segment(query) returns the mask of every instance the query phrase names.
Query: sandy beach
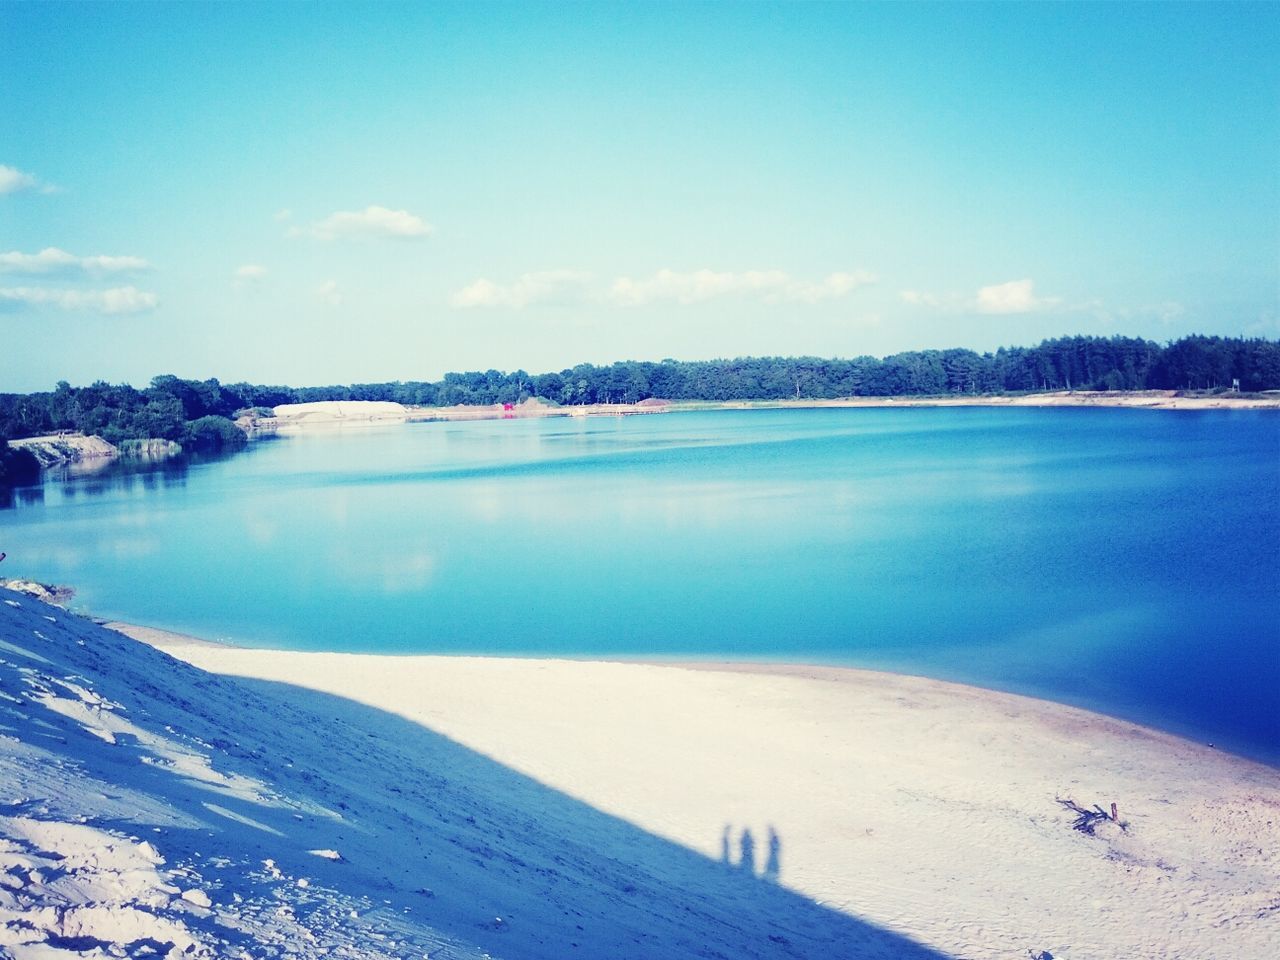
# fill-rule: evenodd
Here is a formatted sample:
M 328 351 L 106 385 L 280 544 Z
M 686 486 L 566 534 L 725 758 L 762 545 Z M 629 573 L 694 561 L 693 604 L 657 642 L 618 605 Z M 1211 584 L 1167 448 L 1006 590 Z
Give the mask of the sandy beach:
M 1280 771 L 1142 727 L 1052 703 L 918 678 L 833 668 L 652 664 L 415 656 L 397 657 L 236 649 L 145 629 L 115 626 L 207 671 L 318 691 L 403 719 L 639 830 L 803 895 L 813 902 L 957 958 L 1213 957 L 1263 960 L 1280 941 Z M 1085 808 L 1118 806 L 1119 823 L 1101 819 L 1093 836 L 1074 829 L 1067 798 Z
M 1280 938 L 1280 771 L 1140 727 L 1051 703 L 912 677 L 830 668 L 305 653 L 233 648 L 139 627 L 105 627 L 24 594 L 0 589 L 0 865 L 0 954 L 20 960 L 81 956 L 443 960 L 678 957 L 909 960 L 1180 958 L 1265 960 Z M 1078 831 L 1067 800 L 1094 814 L 1094 833 Z
M 428 420 L 459 421 L 553 417 L 620 416 L 703 410 L 728 410 L 770 408 L 793 409 L 931 407 L 1093 407 L 1168 410 L 1205 410 L 1280 409 L 1280 395 L 1242 396 L 1228 393 L 1212 395 L 1186 395 L 1170 390 L 1139 391 L 1062 391 L 1015 395 L 983 395 L 879 397 L 855 397 L 832 399 L 759 400 L 718 402 L 649 400 L 634 404 L 622 403 L 553 406 L 535 399 L 512 405 L 421 407 L 374 401 L 325 401 L 277 406 L 272 419 L 258 422 L 273 430 L 294 431 L 301 429 L 345 425 L 371 425 Z
M 1255 409 L 1280 409 L 1280 396 L 1243 396 L 1226 393 L 1213 395 L 1186 395 L 1170 390 L 1147 390 L 1143 391 L 1062 391 L 1005 396 L 995 395 L 974 395 L 947 397 L 859 397 L 826 401 L 785 401 L 780 405 L 854 407 L 911 406 L 941 407 L 974 406 L 1011 407 L 1105 407 L 1168 410 Z

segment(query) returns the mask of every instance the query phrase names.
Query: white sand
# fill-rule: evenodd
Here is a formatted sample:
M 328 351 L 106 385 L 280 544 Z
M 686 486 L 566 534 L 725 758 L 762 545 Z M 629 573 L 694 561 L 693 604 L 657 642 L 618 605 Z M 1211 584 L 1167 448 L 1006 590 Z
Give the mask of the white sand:
M 314 402 L 279 405 L 273 408 L 273 416 L 280 421 L 280 427 L 297 427 L 315 425 L 328 425 L 344 423 L 363 423 L 404 421 L 408 413 L 407 408 L 398 403 L 382 401 L 319 401 Z
M 753 834 L 757 872 L 765 869 L 770 829 L 777 831 L 781 884 L 839 911 L 919 940 L 952 957 L 1023 959 L 1044 950 L 1059 958 L 1269 958 L 1280 944 L 1280 772 L 1166 735 L 1060 705 L 915 678 L 848 670 L 796 668 L 770 672 L 591 662 L 287 653 L 189 645 L 159 638 L 160 646 L 205 669 L 326 691 L 405 718 L 594 808 L 717 860 L 728 828 L 731 861 L 740 860 L 742 830 Z M 1074 831 L 1058 796 L 1087 806 L 1116 804 L 1127 831 L 1105 822 L 1093 837 Z
M 105 465 L 119 455 L 119 448 L 100 437 L 69 433 L 22 438 L 8 441 L 10 448 L 29 450 L 37 459 L 42 467 L 48 467 L 61 463 L 80 463 L 89 462 L 99 465 Z
M 1203 396 L 1183 396 L 1172 390 L 1145 390 L 1141 391 L 1059 391 L 1006 396 L 1002 395 L 961 395 L 942 397 L 856 397 L 826 400 L 734 401 L 709 405 L 713 408 L 750 408 L 773 406 L 789 408 L 896 407 L 1112 407 L 1171 410 L 1280 409 L 1280 392 L 1271 391 L 1265 396 L 1244 396 L 1228 393 Z

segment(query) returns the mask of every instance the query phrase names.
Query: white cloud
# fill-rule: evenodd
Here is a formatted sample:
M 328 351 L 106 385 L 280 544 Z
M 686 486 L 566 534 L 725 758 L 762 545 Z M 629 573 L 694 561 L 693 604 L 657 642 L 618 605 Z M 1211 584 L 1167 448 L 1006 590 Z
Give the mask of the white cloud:
M 1099 299 L 1094 299 L 1073 305 L 1067 308 L 1071 312 L 1092 314 L 1095 319 L 1108 324 L 1124 324 L 1139 321 L 1155 320 L 1164 324 L 1170 324 L 1181 318 L 1186 313 L 1185 308 L 1181 303 L 1174 301 L 1166 301 L 1142 304 L 1135 306 L 1112 306 Z
M 332 279 L 326 281 L 317 288 L 316 294 L 321 300 L 330 305 L 339 305 L 343 302 L 344 298 L 336 282 Z
M 939 308 L 944 305 L 942 299 L 933 294 L 921 291 L 911 290 L 904 290 L 900 292 L 900 298 L 905 302 L 914 305 L 919 305 Z
M 508 289 L 485 278 L 480 278 L 467 286 L 455 292 L 451 298 L 453 306 L 466 308 L 473 307 L 508 306 L 513 305 Z
M 93 255 L 81 258 L 81 266 L 90 273 L 125 272 L 139 272 L 151 269 L 151 264 L 143 258 L 128 255 L 118 256 Z
M 1033 281 L 1029 278 L 980 288 L 974 302 L 977 312 L 985 314 L 1015 314 L 1035 312 L 1058 303 L 1058 298 L 1040 298 L 1035 295 Z
M 664 268 L 648 279 L 618 278 L 612 285 L 610 296 L 615 302 L 626 305 L 641 305 L 656 302 L 674 302 L 682 304 L 694 304 L 729 295 L 756 295 L 769 302 L 792 302 L 815 303 L 845 296 L 859 287 L 876 281 L 876 275 L 864 270 L 833 273 L 818 282 L 796 280 L 783 270 L 772 270 L 736 272 L 719 272 L 706 269 L 681 273 Z
M 432 226 L 406 210 L 393 210 L 379 206 L 370 206 L 362 211 L 338 211 L 306 228 L 292 227 L 288 232 L 289 237 L 306 235 L 323 240 L 331 240 L 347 238 L 387 238 L 410 239 L 424 237 L 432 232 Z
M 842 297 L 863 286 L 875 283 L 878 279 L 877 275 L 865 270 L 851 272 L 838 272 L 830 274 L 823 281 L 808 284 L 802 283 L 793 284 L 789 290 L 787 299 L 808 303 L 814 303 Z
M 92 310 L 107 314 L 128 314 L 152 310 L 158 306 L 158 299 L 155 293 L 140 290 L 132 286 L 126 286 L 101 290 L 78 290 L 62 288 L 30 287 L 0 288 L 0 302 L 20 303 L 38 306 L 47 305 L 69 310 Z
M 521 308 L 533 304 L 580 299 L 583 295 L 588 274 L 569 270 L 554 270 L 523 274 L 510 284 L 498 284 L 483 277 L 453 294 L 451 301 L 454 306 L 463 308 L 480 307 L 500 307 Z
M 273 215 L 273 219 L 278 222 L 282 222 L 290 220 L 292 217 L 292 211 L 287 208 L 282 208 Z
M 80 257 L 55 247 L 48 247 L 36 253 L 30 254 L 14 251 L 0 254 L 0 273 L 42 274 L 78 272 L 97 274 L 146 271 L 152 266 L 144 259 L 134 256 L 115 256 L 97 255 Z
M 648 279 L 635 280 L 629 277 L 620 277 L 612 284 L 611 297 L 617 302 L 627 305 L 641 305 L 653 302 L 671 301 L 683 304 L 701 303 L 714 298 L 747 290 L 775 289 L 786 282 L 788 276 L 780 271 L 751 271 L 744 273 L 720 272 L 704 269 L 688 272 L 678 272 L 663 268 Z
M 1167 324 L 1172 323 L 1181 318 L 1185 313 L 1185 308 L 1181 303 L 1174 301 L 1165 301 L 1158 304 L 1153 304 L 1148 307 L 1156 316 L 1160 321 Z
M 106 313 L 132 313 L 155 309 L 158 305 L 158 297 L 152 292 L 141 291 L 131 285 L 126 287 L 113 288 L 97 292 L 91 292 L 91 303 L 101 305 L 100 309 Z
M 26 190 L 35 190 L 42 193 L 52 193 L 57 192 L 57 188 L 50 184 L 46 184 L 33 175 L 29 174 L 10 166 L 0 164 L 0 194 L 14 193 Z
M 268 271 L 266 267 L 256 264 L 245 264 L 240 266 L 234 271 L 232 283 L 233 288 L 238 290 L 244 288 L 254 286 L 260 283 L 266 278 Z
M 603 300 L 626 306 L 667 302 L 695 304 L 726 296 L 753 296 L 769 303 L 788 302 L 813 304 L 844 297 L 860 287 L 876 282 L 877 277 L 868 271 L 835 272 L 818 281 L 797 280 L 782 270 L 763 270 L 738 272 L 703 270 L 682 272 L 664 269 L 645 279 L 618 276 L 606 291 L 589 291 L 590 274 L 571 270 L 558 270 L 526 273 L 509 283 L 500 283 L 483 277 L 455 292 L 450 299 L 459 308 L 488 307 L 522 308 L 533 304 L 590 300 Z
M 1060 305 L 1060 297 L 1037 297 L 1032 279 L 1024 279 L 981 287 L 972 297 L 954 293 L 942 295 L 916 290 L 903 290 L 898 293 L 904 303 L 950 312 L 965 312 L 995 315 L 1006 315 L 1032 313 Z

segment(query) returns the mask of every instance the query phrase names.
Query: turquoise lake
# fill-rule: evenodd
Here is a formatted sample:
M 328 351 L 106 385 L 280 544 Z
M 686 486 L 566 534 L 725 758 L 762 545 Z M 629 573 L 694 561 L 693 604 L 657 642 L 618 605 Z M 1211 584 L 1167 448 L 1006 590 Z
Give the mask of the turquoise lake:
M 1047 697 L 1161 727 L 1276 764 L 1280 756 L 1280 417 L 1271 411 L 1183 412 L 1105 409 L 905 408 L 723 411 L 609 418 L 424 423 L 311 432 L 264 441 L 233 457 L 48 480 L 18 492 L 0 517 L 4 573 L 75 585 L 78 609 L 246 645 L 325 650 L 593 657 L 740 658 L 854 665 L 928 675 Z

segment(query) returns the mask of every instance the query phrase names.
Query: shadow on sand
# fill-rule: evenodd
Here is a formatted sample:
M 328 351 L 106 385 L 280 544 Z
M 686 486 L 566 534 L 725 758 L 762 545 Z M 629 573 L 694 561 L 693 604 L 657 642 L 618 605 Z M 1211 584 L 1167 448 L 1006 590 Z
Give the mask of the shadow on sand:
M 740 868 L 726 870 L 723 864 L 600 811 L 417 724 L 339 697 L 270 682 L 239 680 L 264 699 L 344 721 L 363 742 L 333 743 L 333 749 L 361 751 L 365 776 L 360 783 L 326 782 L 320 795 L 338 800 L 349 823 L 335 842 L 340 848 L 360 834 L 375 847 L 386 844 L 398 852 L 394 861 L 350 866 L 343 874 L 361 873 L 372 897 L 425 889 L 432 892 L 425 918 L 435 926 L 452 916 L 445 929 L 502 958 L 667 958 L 683 957 L 898 958 L 944 960 L 940 953 L 849 914 L 822 905 L 778 884 L 782 840 L 771 828 L 762 872 L 756 871 L 756 842 L 748 830 L 739 834 Z M 413 758 L 409 769 L 396 762 L 395 753 Z
M 758 875 L 756 870 L 755 839 L 749 828 L 744 828 L 739 835 L 739 856 L 735 864 L 731 852 L 732 825 L 726 824 L 723 829 L 720 844 L 720 860 L 722 864 L 735 867 L 749 875 L 756 875 L 761 879 L 776 883 L 781 880 L 781 838 L 772 824 L 768 828 L 766 861 Z
M 947 960 L 944 955 L 856 916 L 813 901 L 780 885 L 782 839 L 771 828 L 759 874 L 757 842 L 747 831 L 736 834 L 737 865 L 701 855 L 546 786 L 421 725 L 349 700 L 285 684 L 211 675 L 108 630 L 68 617 L 53 625 L 25 600 L 23 609 L 0 608 L 0 621 L 15 638 L 43 630 L 41 670 L 74 671 L 153 730 L 200 739 L 211 749 L 216 769 L 259 779 L 285 799 L 261 803 L 220 792 L 139 758 L 145 744 L 106 744 L 50 711 L 49 732 L 74 744 L 84 774 L 155 799 L 106 826 L 137 833 L 163 826 L 155 835 L 170 863 L 189 862 L 213 877 L 212 852 L 244 871 L 270 858 L 288 875 L 309 877 L 312 890 L 341 890 L 410 931 L 391 956 L 412 956 L 413 930 L 429 929 L 507 960 L 669 960 L 682 957 Z M 213 888 L 229 900 L 235 881 L 229 871 Z M 328 848 L 342 853 L 336 863 L 313 854 Z M 731 838 L 726 826 L 722 854 L 728 860 Z M 432 948 L 432 958 L 457 955 Z

